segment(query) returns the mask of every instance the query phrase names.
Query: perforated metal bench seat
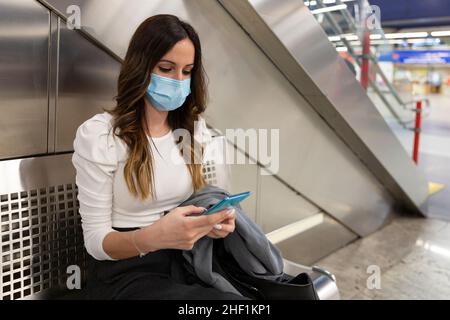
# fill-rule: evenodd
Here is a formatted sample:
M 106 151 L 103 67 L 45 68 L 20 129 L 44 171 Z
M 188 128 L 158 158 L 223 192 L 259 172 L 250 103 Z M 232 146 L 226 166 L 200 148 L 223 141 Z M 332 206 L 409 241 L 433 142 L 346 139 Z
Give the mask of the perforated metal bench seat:
M 80 216 L 78 212 L 77 187 L 74 181 L 74 170 L 72 166 L 70 153 L 19 160 L 0 161 L 0 169 L 7 174 L 8 186 L 0 190 L 1 241 L 0 292 L 0 300 L 27 299 L 85 299 L 84 290 L 58 290 L 66 287 L 67 271 L 68 266 L 78 265 L 82 271 L 87 269 L 87 253 L 84 247 Z M 324 270 L 316 267 L 311 268 L 285 260 L 285 272 L 290 275 L 296 275 L 302 272 L 310 273 L 320 299 L 339 299 L 339 293 L 334 277 Z M 222 176 L 212 162 L 204 175 L 207 183 L 218 183 Z M 27 167 L 27 179 L 23 179 L 23 173 L 20 168 Z M 81 283 L 85 283 L 85 275 L 83 271 Z

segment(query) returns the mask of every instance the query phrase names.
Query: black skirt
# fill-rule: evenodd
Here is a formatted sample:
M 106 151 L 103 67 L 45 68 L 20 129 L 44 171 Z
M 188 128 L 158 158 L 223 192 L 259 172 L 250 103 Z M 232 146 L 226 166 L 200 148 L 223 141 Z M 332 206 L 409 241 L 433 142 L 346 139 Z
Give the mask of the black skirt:
M 174 249 L 163 249 L 148 254 L 142 257 L 139 256 L 121 260 L 113 261 L 106 260 L 102 261 L 89 257 L 89 266 L 87 274 L 86 287 L 87 298 L 95 300 L 128 299 L 175 300 L 249 300 L 253 298 L 230 293 L 223 292 L 206 284 L 194 274 L 182 256 L 182 251 Z M 134 229 L 115 229 L 119 231 L 129 231 Z

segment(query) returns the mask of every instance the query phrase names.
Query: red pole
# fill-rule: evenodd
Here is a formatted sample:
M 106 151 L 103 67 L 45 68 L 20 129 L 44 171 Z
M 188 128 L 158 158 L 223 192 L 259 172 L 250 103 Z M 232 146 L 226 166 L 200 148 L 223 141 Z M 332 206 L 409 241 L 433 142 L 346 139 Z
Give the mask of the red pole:
M 367 29 L 364 33 L 363 44 L 362 60 L 361 71 L 361 84 L 364 89 L 367 90 L 369 82 L 369 65 L 370 43 L 370 33 Z
M 421 129 L 421 121 L 422 105 L 422 101 L 417 101 L 416 108 L 416 116 L 415 120 L 414 137 L 413 155 L 413 159 L 417 165 L 418 162 L 419 144 L 420 133 Z

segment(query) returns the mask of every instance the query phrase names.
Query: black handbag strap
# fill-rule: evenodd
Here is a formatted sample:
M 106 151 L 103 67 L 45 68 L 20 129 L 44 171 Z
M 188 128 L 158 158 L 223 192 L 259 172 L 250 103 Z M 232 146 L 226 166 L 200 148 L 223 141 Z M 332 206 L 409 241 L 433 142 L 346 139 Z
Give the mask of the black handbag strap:
M 225 251 L 222 239 L 216 239 L 214 242 L 214 251 L 216 263 L 221 269 L 227 279 L 239 290 L 243 290 L 245 295 L 250 293 L 258 299 L 269 300 L 319 300 L 311 278 L 307 273 L 301 273 L 294 277 L 284 273 L 277 281 L 268 280 L 251 276 L 244 272 L 232 255 Z

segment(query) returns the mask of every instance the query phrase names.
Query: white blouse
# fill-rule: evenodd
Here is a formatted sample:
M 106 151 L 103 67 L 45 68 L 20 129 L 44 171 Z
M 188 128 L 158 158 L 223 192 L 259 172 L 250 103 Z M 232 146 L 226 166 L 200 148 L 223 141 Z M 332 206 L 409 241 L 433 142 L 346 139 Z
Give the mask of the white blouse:
M 151 224 L 161 218 L 165 211 L 173 209 L 189 197 L 193 191 L 192 180 L 188 169 L 180 153 L 175 151 L 179 149 L 175 142 L 174 135 L 172 131 L 161 137 L 152 138 L 154 144 L 148 139 L 153 155 L 153 166 L 155 191 L 156 199 L 147 199 L 143 201 L 133 196 L 129 191 L 125 181 L 123 171 L 128 155 L 127 146 L 124 141 L 112 134 L 112 117 L 108 112 L 96 115 L 86 121 L 78 128 L 74 142 L 74 152 L 72 158 L 72 162 L 76 170 L 76 182 L 78 189 L 79 210 L 82 220 L 82 226 L 85 246 L 89 254 L 98 260 L 114 260 L 103 249 L 102 243 L 105 236 L 113 231 L 112 227 L 126 228 L 131 227 L 141 227 Z M 196 127 L 194 138 L 203 143 L 207 143 L 211 140 L 211 136 L 203 118 L 199 118 Z

